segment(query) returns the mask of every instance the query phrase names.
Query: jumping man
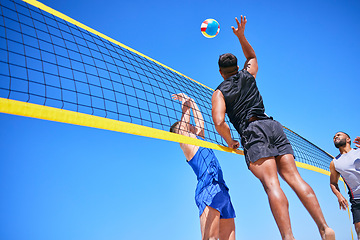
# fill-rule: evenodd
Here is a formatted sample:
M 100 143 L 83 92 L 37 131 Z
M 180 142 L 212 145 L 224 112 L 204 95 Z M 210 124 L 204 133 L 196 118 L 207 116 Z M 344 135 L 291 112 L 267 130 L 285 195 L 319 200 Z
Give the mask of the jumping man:
M 227 143 L 229 147 L 235 149 L 239 147 L 239 142 L 232 139 L 229 127 L 224 120 L 226 112 L 231 122 L 240 135 L 246 161 L 249 169 L 261 182 L 268 197 L 271 210 L 280 232 L 282 239 L 291 240 L 295 239 L 292 232 L 288 208 L 288 201 L 280 186 L 278 174 L 286 181 L 295 192 L 316 223 L 322 239 L 331 240 L 335 239 L 335 234 L 333 230 L 329 228 L 325 220 L 317 199 L 313 190 L 301 177 L 296 167 L 292 148 L 289 141 L 283 131 L 282 125 L 266 115 L 262 97 L 259 92 L 255 80 L 258 69 L 257 59 L 254 51 L 244 35 L 245 25 L 247 21 L 245 17 L 241 16 L 241 23 L 236 17 L 237 28 L 232 27 L 234 33 L 239 40 L 246 59 L 244 67 L 240 72 L 237 63 L 237 59 L 234 55 L 229 53 L 219 56 L 219 71 L 224 80 L 217 88 L 212 97 L 212 116 L 217 131 L 224 139 Z

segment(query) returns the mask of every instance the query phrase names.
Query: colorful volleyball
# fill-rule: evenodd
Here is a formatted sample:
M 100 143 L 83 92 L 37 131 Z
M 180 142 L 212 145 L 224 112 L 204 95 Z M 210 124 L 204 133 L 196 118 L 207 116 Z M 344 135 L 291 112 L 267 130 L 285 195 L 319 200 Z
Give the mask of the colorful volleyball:
M 201 25 L 201 31 L 204 36 L 208 38 L 212 38 L 216 36 L 219 32 L 220 30 L 220 26 L 218 22 L 214 19 L 206 19 Z

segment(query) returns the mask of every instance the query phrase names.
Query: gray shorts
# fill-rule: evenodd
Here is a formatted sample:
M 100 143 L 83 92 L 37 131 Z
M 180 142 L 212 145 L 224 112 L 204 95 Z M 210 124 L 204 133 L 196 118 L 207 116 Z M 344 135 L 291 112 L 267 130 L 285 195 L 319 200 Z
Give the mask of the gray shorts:
M 360 222 L 360 199 L 350 199 L 351 205 L 351 210 L 353 217 L 353 224 L 358 223 L 356 222 Z
M 275 157 L 287 154 L 294 154 L 292 147 L 283 130 L 283 126 L 278 122 L 274 120 L 270 119 L 265 119 L 263 120 L 257 120 L 249 123 L 249 125 L 245 128 L 241 137 L 241 142 L 244 149 L 244 153 L 247 164 L 249 168 L 250 162 L 255 162 L 262 158 L 271 157 Z

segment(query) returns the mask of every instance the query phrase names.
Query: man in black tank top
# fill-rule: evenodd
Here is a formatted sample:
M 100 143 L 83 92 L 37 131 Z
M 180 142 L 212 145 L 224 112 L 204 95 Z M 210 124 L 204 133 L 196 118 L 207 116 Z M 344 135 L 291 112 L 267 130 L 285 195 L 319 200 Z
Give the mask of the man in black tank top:
M 232 138 L 229 127 L 225 121 L 225 114 L 227 114 L 231 122 L 240 135 L 246 161 L 249 169 L 261 182 L 267 194 L 272 212 L 283 239 L 289 240 L 294 238 L 291 227 L 288 206 L 288 201 L 280 186 L 278 174 L 285 180 L 296 193 L 305 207 L 313 218 L 318 227 L 322 239 L 331 240 L 335 239 L 335 234 L 333 230 L 329 228 L 325 220 L 317 199 L 313 190 L 301 177 L 296 167 L 292 148 L 284 132 L 281 124 L 266 115 L 262 97 L 257 87 L 255 79 L 258 69 L 258 65 L 255 52 L 247 40 L 244 35 L 245 25 L 247 21 L 245 17 L 241 16 L 241 23 L 236 17 L 237 28 L 232 27 L 234 33 L 239 39 L 246 61 L 243 69 L 239 71 L 236 57 L 231 53 L 224 54 L 219 57 L 219 71 L 224 80 L 217 88 L 212 97 L 212 116 L 217 131 L 224 139 L 230 148 L 238 149 L 240 143 Z

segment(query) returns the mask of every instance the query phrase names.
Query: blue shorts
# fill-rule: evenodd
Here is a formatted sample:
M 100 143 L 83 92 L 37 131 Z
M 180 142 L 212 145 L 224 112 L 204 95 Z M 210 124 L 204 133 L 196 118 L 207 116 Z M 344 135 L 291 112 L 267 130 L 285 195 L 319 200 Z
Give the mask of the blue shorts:
M 241 142 L 244 149 L 244 155 L 249 168 L 250 162 L 254 162 L 253 163 L 262 158 L 271 157 L 275 157 L 287 154 L 294 154 L 292 147 L 283 130 L 283 126 L 278 122 L 274 120 L 270 119 L 266 119 L 254 121 L 249 123 L 249 125 L 245 128 L 241 137 Z
M 220 213 L 220 219 L 225 219 L 234 218 L 236 217 L 235 212 L 235 211 L 231 202 L 230 196 L 228 192 L 228 188 L 222 184 L 216 183 L 213 184 L 207 187 L 198 195 L 195 198 L 196 203 L 199 209 L 199 215 L 200 217 L 207 205 L 219 211 Z

